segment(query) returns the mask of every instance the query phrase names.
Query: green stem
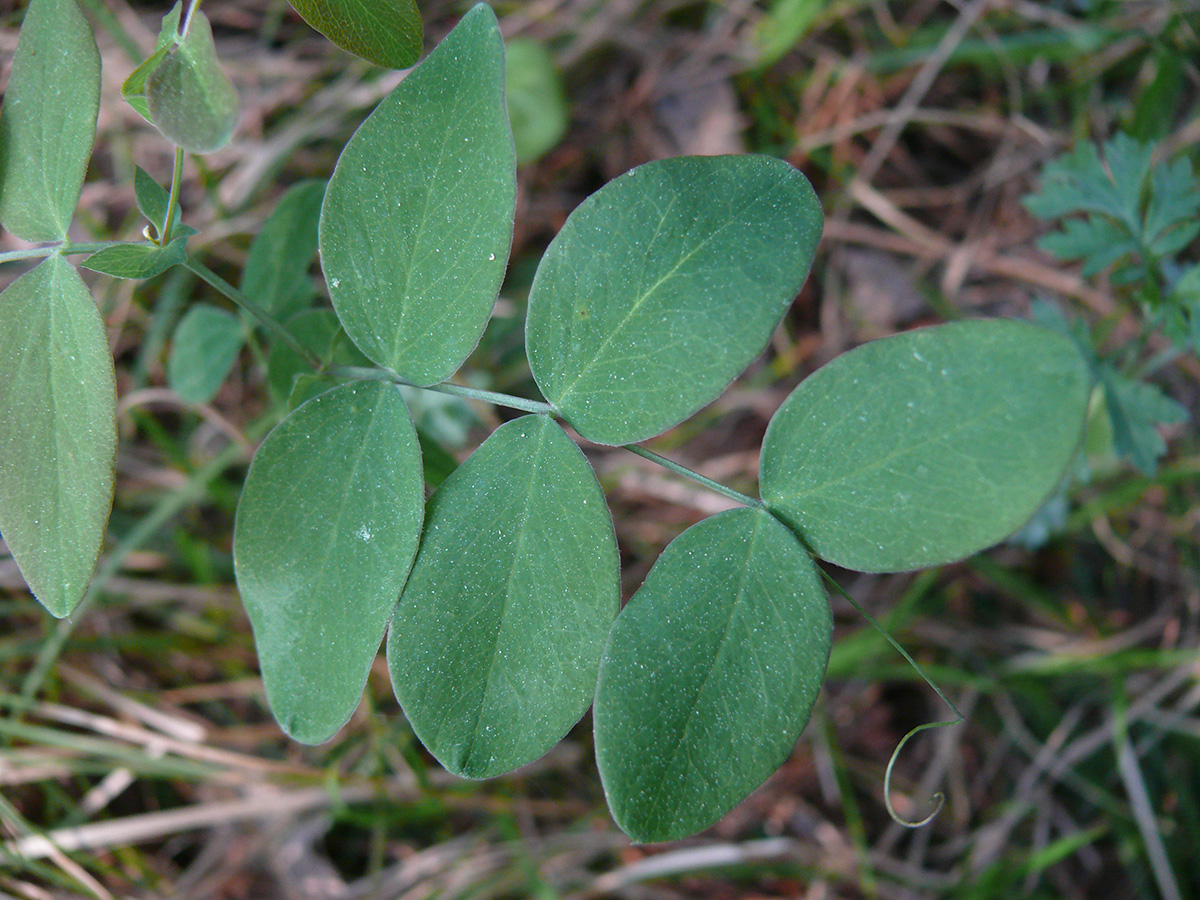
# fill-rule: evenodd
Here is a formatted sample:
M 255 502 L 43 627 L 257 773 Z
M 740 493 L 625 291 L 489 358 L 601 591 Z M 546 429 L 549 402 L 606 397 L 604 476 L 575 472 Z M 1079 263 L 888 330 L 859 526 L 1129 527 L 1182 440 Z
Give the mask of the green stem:
M 642 447 L 631 444 L 624 445 L 624 449 L 655 463 L 677 474 L 689 479 L 738 503 L 750 507 L 765 508 L 762 501 L 739 492 L 694 471 L 682 465 Z
M 885 806 L 889 815 L 896 823 L 909 828 L 917 828 L 929 823 L 941 810 L 945 802 L 944 794 L 936 792 L 931 799 L 935 808 L 923 819 L 912 821 L 902 818 L 895 810 L 891 802 L 891 780 L 894 765 L 900 753 L 910 739 L 925 730 L 956 725 L 966 718 L 957 707 L 928 676 L 922 668 L 902 646 L 839 584 L 822 568 L 821 573 L 829 585 L 855 608 L 878 633 L 896 650 L 954 713 L 956 719 L 920 724 L 906 733 L 895 748 L 886 768 L 883 787 Z
M 384 380 L 410 387 L 438 392 L 532 413 L 550 415 L 555 411 L 550 404 L 509 395 L 450 383 L 442 383 L 431 385 L 421 385 L 415 384 L 388 370 L 346 366 L 337 366 L 330 370 L 331 374 L 344 377 L 368 380 Z
M 119 241 L 71 244 L 65 242 L 55 246 L 34 248 L 0 253 L 0 264 L 18 260 L 50 256 L 59 253 L 64 255 L 69 254 L 95 253 L 100 250 L 126 243 Z
M 23 259 L 42 257 L 47 257 L 61 251 L 61 247 L 42 247 L 23 250 L 11 251 L 0 253 L 0 264 Z
M 323 364 L 315 354 L 301 343 L 280 323 L 242 293 L 210 269 L 189 256 L 183 265 L 187 269 L 245 310 L 273 334 L 289 346 L 316 370 L 320 370 Z
M 164 221 L 159 231 L 159 244 L 165 246 L 171 240 L 171 225 L 175 208 L 178 204 L 184 157 L 184 152 L 182 148 L 176 147 L 172 179 Z

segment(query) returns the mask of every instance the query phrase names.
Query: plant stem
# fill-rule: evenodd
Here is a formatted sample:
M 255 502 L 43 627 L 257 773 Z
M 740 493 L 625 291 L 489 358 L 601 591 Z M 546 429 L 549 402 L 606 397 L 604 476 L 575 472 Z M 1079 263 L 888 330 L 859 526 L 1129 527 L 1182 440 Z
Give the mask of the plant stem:
M 25 249 L 0 253 L 0 264 L 23 259 L 42 257 L 47 257 L 56 253 L 69 254 L 93 253 L 106 248 L 126 243 L 119 241 L 80 243 L 77 244 L 65 243 L 56 246 Z
M 410 387 L 433 391 L 480 401 L 532 413 L 548 415 L 555 411 L 550 404 L 509 395 L 445 382 L 433 385 L 417 385 L 392 372 L 386 370 L 347 366 L 337 366 L 330 370 L 331 374 L 346 377 L 370 380 L 384 380 Z
M 23 250 L 9 251 L 0 254 L 0 264 L 24 259 L 49 256 L 59 251 L 59 247 L 42 247 Z
M 633 444 L 625 445 L 624 449 L 655 463 L 675 473 L 691 480 L 740 504 L 751 507 L 764 508 L 762 501 L 739 492 L 694 471 L 682 465 L 642 447 Z
M 172 179 L 164 221 L 159 231 L 159 244 L 163 246 L 169 243 L 171 236 L 171 225 L 175 208 L 178 203 L 183 163 L 183 148 L 176 147 Z
M 272 333 L 287 344 L 315 369 L 320 370 L 323 364 L 313 352 L 302 344 L 280 323 L 242 293 L 210 269 L 189 256 L 183 265 L 188 270 L 244 309 Z

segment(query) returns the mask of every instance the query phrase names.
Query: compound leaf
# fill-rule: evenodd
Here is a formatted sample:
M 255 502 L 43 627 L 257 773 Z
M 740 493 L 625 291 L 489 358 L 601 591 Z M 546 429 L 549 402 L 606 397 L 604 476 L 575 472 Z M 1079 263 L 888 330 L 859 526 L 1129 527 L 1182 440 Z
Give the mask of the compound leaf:
M 185 33 L 162 58 L 146 80 L 146 98 L 153 123 L 172 142 L 192 153 L 208 153 L 219 149 L 229 143 L 237 122 L 239 101 L 236 91 L 224 74 L 217 56 L 210 24 L 201 10 L 193 8 L 189 15 Z
M 614 625 L 601 665 L 594 714 L 597 761 L 614 820 L 637 841 L 672 841 L 707 828 L 759 786 L 789 755 L 808 718 L 823 677 L 830 649 L 832 616 L 812 559 L 788 530 L 764 510 L 739 509 L 712 516 L 684 532 L 666 548 Z
M 245 331 L 239 317 L 227 311 L 205 304 L 196 304 L 183 316 L 175 330 L 170 354 L 167 363 L 167 378 L 169 386 L 183 399 L 190 403 L 206 403 L 213 398 L 231 370 L 244 343 Z
M 235 576 L 252 625 L 268 701 L 283 730 L 298 741 L 316 744 L 333 736 L 358 706 L 369 670 L 417 549 L 423 515 L 420 451 L 405 405 L 395 386 L 381 382 L 355 382 L 332 389 L 303 404 L 275 428 L 260 447 L 250 467 L 236 517 L 234 541 Z
M 474 779 L 497 775 L 541 757 L 579 720 L 593 698 L 600 655 L 619 602 L 618 554 L 610 515 L 595 474 L 580 450 L 548 416 L 526 416 L 503 425 L 440 486 L 429 502 L 428 520 L 420 551 L 390 627 L 387 652 L 394 690 L 418 738 L 449 771 Z
M 908 332 L 863 345 L 834 360 L 799 385 L 774 416 L 763 442 L 760 479 L 763 498 L 769 508 L 794 528 L 816 555 L 846 568 L 878 572 L 912 569 L 960 559 L 1003 539 L 1026 521 L 1058 484 L 1080 441 L 1091 384 L 1089 369 L 1070 338 L 1021 321 L 996 320 L 961 322 Z
M 82 186 L 95 133 L 101 79 L 99 54 L 90 28 L 74 0 L 32 0 L 26 12 L 0 117 L 0 224 L 25 241 L 56 241 L 65 238 Z
M 276 318 L 285 319 L 298 312 L 311 297 L 313 292 L 308 272 L 317 251 L 317 235 L 320 212 L 325 190 L 325 181 L 309 180 L 294 185 L 282 196 L 249 248 L 240 286 L 243 293 L 254 299 L 258 306 Z
M 311 26 L 337 45 L 384 68 L 406 68 L 416 62 L 422 48 L 422 22 L 414 0 L 290 0 L 292 6 Z
M 67 616 L 82 599 L 99 554 L 112 500 L 115 446 L 115 375 L 103 322 L 80 276 L 61 256 L 53 255 L 11 284 L 0 296 L 0 531 L 36 598 L 56 617 Z
M 375 362 L 422 386 L 439 382 L 452 375 L 480 339 L 500 287 L 511 242 L 515 199 L 515 158 L 503 97 L 503 47 L 495 15 L 482 3 L 473 8 L 443 42 L 376 109 L 350 140 L 340 157 L 327 190 L 320 223 L 321 259 L 332 302 L 348 336 Z
M 821 232 L 822 210 L 806 178 L 787 163 L 764 157 L 675 158 L 646 164 L 607 184 L 574 211 L 541 260 L 529 297 L 527 344 L 532 373 L 546 398 L 586 439 L 605 444 L 626 444 L 646 439 L 685 419 L 714 398 L 759 354 L 804 281 Z

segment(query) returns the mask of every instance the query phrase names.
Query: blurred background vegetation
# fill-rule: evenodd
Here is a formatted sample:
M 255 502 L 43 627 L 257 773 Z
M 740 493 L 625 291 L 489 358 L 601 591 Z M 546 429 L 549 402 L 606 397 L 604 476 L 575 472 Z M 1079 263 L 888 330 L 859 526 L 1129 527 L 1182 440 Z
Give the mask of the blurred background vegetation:
M 805 374 L 860 341 L 955 317 L 1049 315 L 1087 330 L 1101 355 L 1137 344 L 1141 376 L 1188 413 L 1146 417 L 1167 453 L 1140 468 L 1122 460 L 1101 407 L 1071 486 L 1017 540 L 961 564 L 901 575 L 832 574 L 903 643 L 968 717 L 960 726 L 921 733 L 897 760 L 892 804 L 917 819 L 941 791 L 947 804 L 928 827 L 908 831 L 887 818 L 881 788 L 888 757 L 908 728 L 948 716 L 935 695 L 843 598 L 832 596 L 837 631 L 828 680 L 810 724 L 785 767 L 708 833 L 671 846 L 632 846 L 608 819 L 591 755 L 589 718 L 541 762 L 486 784 L 455 780 L 434 767 L 403 722 L 380 658 L 361 709 L 333 742 L 313 749 L 285 740 L 266 711 L 247 622 L 232 582 L 233 511 L 253 446 L 284 410 L 264 378 L 265 349 L 252 339 L 210 401 L 185 401 L 168 376 L 173 331 L 191 302 L 225 303 L 182 270 L 143 283 L 93 277 L 118 367 L 121 438 L 115 508 L 90 610 L 76 621 L 54 622 L 35 602 L 0 544 L 0 895 L 17 897 L 354 898 L 1184 898 L 1200 896 L 1200 452 L 1200 364 L 1150 328 L 1122 279 L 1061 263 L 1037 245 L 1049 227 L 1022 204 L 1051 159 L 1122 133 L 1153 143 L 1156 160 L 1200 159 L 1200 2 L 1196 0 L 503 0 L 495 4 L 511 48 L 511 103 L 523 160 L 513 263 L 492 324 L 465 372 L 475 385 L 525 395 L 535 391 L 520 347 L 525 294 L 541 251 L 586 195 L 634 165 L 667 155 L 759 152 L 787 158 L 813 180 L 829 218 L 814 273 L 762 359 L 714 404 L 652 445 L 707 475 L 753 493 L 758 450 L 768 417 Z M 237 284 L 251 240 L 289 185 L 327 177 L 352 130 L 400 78 L 339 52 L 278 0 L 206 0 L 219 51 L 244 105 L 233 145 L 187 164 L 182 203 L 194 253 Z M 152 46 L 168 3 L 84 0 L 105 62 L 99 134 L 74 240 L 138 236 L 133 166 L 168 181 L 173 151 L 120 98 L 120 83 Z M 729 502 L 617 450 L 586 447 L 613 504 L 628 597 L 671 537 Z M 426 394 L 414 412 L 454 465 L 497 423 L 498 410 Z M 428 47 L 449 30 L 467 3 L 424 2 Z M 0 83 L 7 78 L 22 10 L 0 5 Z M 1200 244 L 1193 237 L 1177 264 L 1196 265 Z M 327 304 L 315 265 L 312 290 Z

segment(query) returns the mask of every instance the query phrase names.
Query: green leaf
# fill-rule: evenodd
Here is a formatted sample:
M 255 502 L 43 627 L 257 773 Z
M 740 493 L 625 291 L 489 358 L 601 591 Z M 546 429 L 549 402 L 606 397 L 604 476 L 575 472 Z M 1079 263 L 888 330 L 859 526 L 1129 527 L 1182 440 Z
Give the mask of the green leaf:
M 1003 539 L 1023 524 L 1056 487 L 1079 444 L 1091 385 L 1089 369 L 1070 338 L 1017 320 L 966 321 L 908 332 L 860 346 L 829 363 L 799 385 L 774 416 L 763 442 L 760 479 L 763 498 L 769 508 L 794 528 L 816 555 L 845 568 L 876 572 L 913 569 L 963 558 Z
M 160 185 L 140 167 L 135 167 L 135 197 L 139 209 L 152 225 L 153 233 L 157 235 L 163 224 L 169 200 L 169 192 Z M 180 208 L 176 204 L 171 223 L 171 235 L 178 236 L 180 227 Z M 192 234 L 197 232 L 188 226 L 187 233 Z
M 478 4 L 431 54 L 373 111 L 344 149 L 328 187 L 320 223 L 321 259 L 333 305 L 349 337 L 375 362 L 422 386 L 439 382 L 455 372 L 479 340 L 500 287 L 511 242 L 515 201 L 515 160 L 503 99 L 503 46 L 494 13 Z
M 421 448 L 424 478 L 428 488 L 435 490 L 441 486 L 445 481 L 458 468 L 458 463 L 454 456 L 439 442 L 419 428 L 417 432 Z
M 1146 240 L 1152 244 L 1163 241 L 1171 230 L 1192 224 L 1200 211 L 1200 185 L 1193 171 L 1191 160 L 1184 155 L 1177 159 L 1155 167 L 1152 174 L 1152 190 L 1146 213 L 1145 232 Z
M 527 416 L 502 425 L 432 495 L 420 551 L 390 627 L 387 652 L 395 692 L 417 736 L 447 770 L 478 779 L 500 774 L 541 757 L 578 721 L 592 700 L 600 655 L 619 603 L 618 556 L 611 519 L 598 481 L 581 451 L 548 416 Z
M 207 17 L 199 9 L 193 9 L 189 15 L 185 34 L 160 61 L 147 80 L 146 96 L 153 123 L 172 142 L 192 153 L 208 153 L 219 149 L 229 143 L 237 122 L 239 103 L 237 93 L 221 69 Z
M 196 304 L 191 307 L 176 327 L 167 364 L 167 384 L 185 401 L 191 403 L 205 403 L 212 399 L 228 375 L 244 343 L 245 335 L 242 323 L 239 317 L 224 310 L 205 304 Z
M 0 531 L 35 596 L 54 616 L 66 617 L 82 599 L 98 557 L 112 501 L 115 446 L 115 375 L 103 322 L 78 272 L 60 256 L 53 255 L 9 285 L 0 296 Z
M 1045 235 L 1037 241 L 1040 248 L 1064 260 L 1084 260 L 1082 273 L 1086 278 L 1098 274 L 1122 258 L 1140 253 L 1140 245 L 1131 237 L 1125 227 L 1107 218 L 1090 217 L 1085 219 L 1069 219 L 1063 222 L 1063 229 Z
M 1103 162 L 1094 145 L 1086 143 L 1048 164 L 1044 171 L 1039 192 L 1024 198 L 1024 204 L 1033 214 L 1043 219 L 1058 218 L 1075 213 L 1093 213 L 1108 216 L 1120 222 L 1134 235 L 1141 230 L 1141 196 L 1150 167 L 1153 147 L 1134 140 L 1123 134 L 1119 134 L 1105 145 Z
M 348 335 L 372 360 L 417 384 L 435 384 L 451 376 L 478 342 L 499 290 L 511 242 L 516 193 L 516 165 L 504 102 L 504 51 L 495 15 L 481 4 L 465 15 L 457 27 L 374 111 L 346 146 L 330 180 L 320 221 L 320 256 L 333 305 Z
M 808 33 L 817 17 L 829 5 L 828 0 L 774 0 L 769 11 L 758 23 L 753 36 L 758 55 L 756 62 L 759 66 L 767 66 L 781 58 Z
M 1188 409 L 1171 398 L 1155 385 L 1127 376 L 1108 365 L 1102 365 L 1099 370 L 1099 379 L 1104 389 L 1105 405 L 1112 428 L 1113 445 L 1117 453 L 1130 461 L 1144 473 L 1151 475 L 1157 470 L 1157 462 L 1166 452 L 1166 446 L 1157 426 L 1179 424 L 1188 421 Z
M 64 240 L 81 190 L 94 138 L 100 91 L 100 59 L 92 32 L 74 0 L 32 0 L 25 14 L 0 117 L 0 221 L 7 230 L 29 242 Z
M 527 345 L 532 372 L 545 397 L 589 441 L 623 445 L 648 438 L 681 421 L 712 400 L 760 353 L 803 283 L 821 232 L 822 210 L 805 176 L 783 161 L 754 156 L 669 159 L 644 165 L 609 183 L 575 210 L 547 250 L 536 273 L 528 302 Z
M 315 309 L 302 312 L 289 319 L 285 327 L 302 345 L 312 351 L 323 362 L 331 357 L 332 342 L 340 327 L 335 314 L 330 309 Z M 285 341 L 277 340 L 272 345 L 268 355 L 267 372 L 268 389 L 276 403 L 285 403 L 292 392 L 298 376 L 313 374 L 312 365 Z
M 567 128 L 568 118 L 566 99 L 561 78 L 552 56 L 542 44 L 531 39 L 516 38 L 507 42 L 505 49 L 506 76 L 505 81 L 506 104 L 512 128 L 518 165 L 536 160 L 558 144 Z
M 666 548 L 614 625 L 601 665 L 594 714 L 597 762 L 614 819 L 635 841 L 676 840 L 708 827 L 753 791 L 788 757 L 809 716 L 822 681 L 830 650 L 832 616 L 813 561 L 790 532 L 764 510 L 739 509 L 715 515 L 688 529 Z
M 337 45 L 384 68 L 405 68 L 416 63 L 422 48 L 422 22 L 414 0 L 290 0 L 291 4 L 307 23 Z
M 170 49 L 175 44 L 182 12 L 182 2 L 177 2 L 164 18 L 160 30 L 155 49 L 148 58 L 138 65 L 122 85 L 122 96 L 146 121 L 154 124 L 145 94 L 149 78 Z M 163 219 L 159 218 L 157 224 L 161 225 Z
M 330 309 L 320 308 L 305 311 L 293 316 L 286 324 L 287 330 L 304 346 L 311 350 L 323 363 L 343 366 L 370 367 L 370 362 L 342 335 L 337 317 Z M 293 401 L 297 378 L 312 376 L 317 379 L 312 389 L 319 391 L 331 388 L 336 383 L 324 376 L 314 376 L 311 364 L 288 344 L 282 340 L 273 342 L 267 358 L 268 388 L 276 402 L 297 405 Z M 409 406 L 410 416 L 416 421 L 417 417 Z
M 123 244 L 105 248 L 87 257 L 80 265 L 85 268 L 119 278 L 144 279 L 155 277 L 173 266 L 185 262 L 187 235 L 172 240 L 166 247 L 147 242 Z
M 251 244 L 247 257 L 240 286 L 243 293 L 253 298 L 259 307 L 276 318 L 285 319 L 298 312 L 311 299 L 313 291 L 308 272 L 317 252 L 319 215 L 325 190 L 325 181 L 309 180 L 294 185 L 284 194 Z
M 284 731 L 300 742 L 319 743 L 333 736 L 359 705 L 367 676 L 417 548 L 423 514 L 420 451 L 403 399 L 393 385 L 380 382 L 354 382 L 328 391 L 304 404 L 277 426 L 260 446 L 247 475 L 235 522 L 234 557 L 236 580 L 252 625 L 269 705 Z

